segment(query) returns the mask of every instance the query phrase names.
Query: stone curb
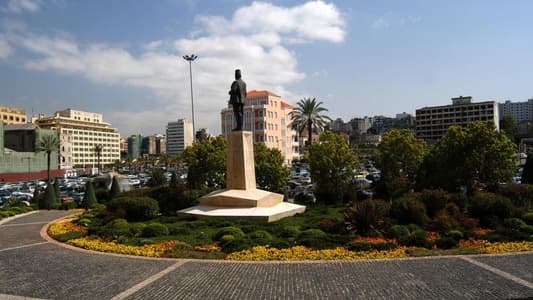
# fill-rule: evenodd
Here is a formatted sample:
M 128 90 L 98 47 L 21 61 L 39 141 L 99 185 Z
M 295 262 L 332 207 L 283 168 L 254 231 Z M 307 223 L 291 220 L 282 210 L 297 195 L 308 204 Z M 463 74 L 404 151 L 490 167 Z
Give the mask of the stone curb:
M 0 220 L 0 225 L 2 225 L 9 222 L 19 218 L 22 217 L 29 215 L 34 214 L 40 211 L 38 210 L 34 210 L 25 213 L 19 214 Z
M 127 258 L 150 260 L 170 261 L 179 262 L 196 262 L 209 263 L 232 264 L 315 264 L 336 263 L 359 262 L 401 261 L 416 260 L 450 259 L 455 258 L 469 257 L 473 258 L 480 257 L 498 257 L 524 255 L 528 255 L 533 254 L 533 251 L 514 252 L 510 253 L 492 254 L 451 255 L 433 256 L 394 258 L 372 259 L 340 260 L 314 260 L 292 261 L 236 261 L 226 260 L 204 259 L 191 259 L 169 258 L 148 257 L 122 254 L 106 252 L 103 252 L 81 248 L 57 241 L 48 235 L 47 231 L 50 225 L 70 218 L 76 214 L 73 214 L 56 219 L 50 222 L 41 228 L 40 233 L 41 237 L 47 241 L 54 244 L 71 250 L 89 254 L 103 255 Z

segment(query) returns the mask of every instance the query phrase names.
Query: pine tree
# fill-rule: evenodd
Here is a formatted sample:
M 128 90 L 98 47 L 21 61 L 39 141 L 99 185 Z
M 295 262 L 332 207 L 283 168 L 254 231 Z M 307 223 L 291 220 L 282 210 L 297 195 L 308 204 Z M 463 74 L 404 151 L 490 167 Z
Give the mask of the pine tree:
M 39 187 L 35 187 L 32 200 L 31 202 L 35 204 L 39 205 L 39 200 L 41 197 L 41 193 L 39 191 Z
M 118 180 L 116 176 L 114 176 L 112 182 L 112 183 L 109 194 L 111 201 L 118 193 L 122 192 L 120 190 L 120 186 Z
M 45 192 L 44 197 L 40 197 L 39 200 L 39 208 L 42 209 L 48 209 L 48 210 L 52 208 L 56 202 L 56 197 L 55 190 L 53 184 L 49 183 L 48 182 Z
M 86 209 L 88 209 L 94 206 L 97 202 L 94 190 L 94 188 L 91 181 L 87 181 L 85 188 L 85 191 L 82 203 L 82 206 Z

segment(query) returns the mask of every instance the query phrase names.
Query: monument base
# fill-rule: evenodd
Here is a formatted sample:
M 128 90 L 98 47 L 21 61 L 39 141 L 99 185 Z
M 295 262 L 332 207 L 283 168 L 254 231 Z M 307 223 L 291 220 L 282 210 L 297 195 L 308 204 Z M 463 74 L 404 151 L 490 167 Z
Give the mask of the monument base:
M 204 196 L 199 199 L 200 205 L 227 207 L 240 207 L 244 208 L 249 207 L 271 207 L 283 202 L 283 195 L 258 189 L 236 190 L 238 189 L 226 189 L 224 190 L 218 190 Z
M 305 211 L 305 206 L 284 202 L 282 202 L 274 206 L 268 207 L 226 207 L 202 205 L 192 207 L 178 211 L 178 214 L 183 214 L 194 215 L 202 217 L 232 218 L 243 219 L 251 219 L 266 222 L 273 222 Z

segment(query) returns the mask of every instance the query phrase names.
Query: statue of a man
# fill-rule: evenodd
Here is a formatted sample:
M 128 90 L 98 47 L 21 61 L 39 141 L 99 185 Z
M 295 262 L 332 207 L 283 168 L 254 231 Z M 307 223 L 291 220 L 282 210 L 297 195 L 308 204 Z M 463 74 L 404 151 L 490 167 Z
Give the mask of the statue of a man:
M 235 80 L 232 84 L 229 92 L 230 98 L 229 103 L 233 106 L 234 117 L 236 121 L 236 128 L 233 129 L 233 131 L 241 131 L 243 126 L 243 108 L 245 103 L 247 91 L 246 93 L 246 84 L 241 78 L 241 72 L 238 68 L 235 72 Z

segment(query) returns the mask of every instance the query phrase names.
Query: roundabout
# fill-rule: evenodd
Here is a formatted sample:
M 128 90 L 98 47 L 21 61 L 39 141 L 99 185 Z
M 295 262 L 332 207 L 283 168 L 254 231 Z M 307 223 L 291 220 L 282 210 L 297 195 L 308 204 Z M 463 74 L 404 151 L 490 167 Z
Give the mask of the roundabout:
M 102 253 L 80 249 L 57 242 L 48 237 L 45 229 L 51 221 L 73 214 L 68 211 L 39 211 L 0 223 L 0 299 L 183 299 L 409 299 L 521 299 L 533 297 L 533 252 L 498 255 L 478 255 L 376 260 L 344 261 L 283 262 L 241 262 L 183 259 L 159 259 Z

